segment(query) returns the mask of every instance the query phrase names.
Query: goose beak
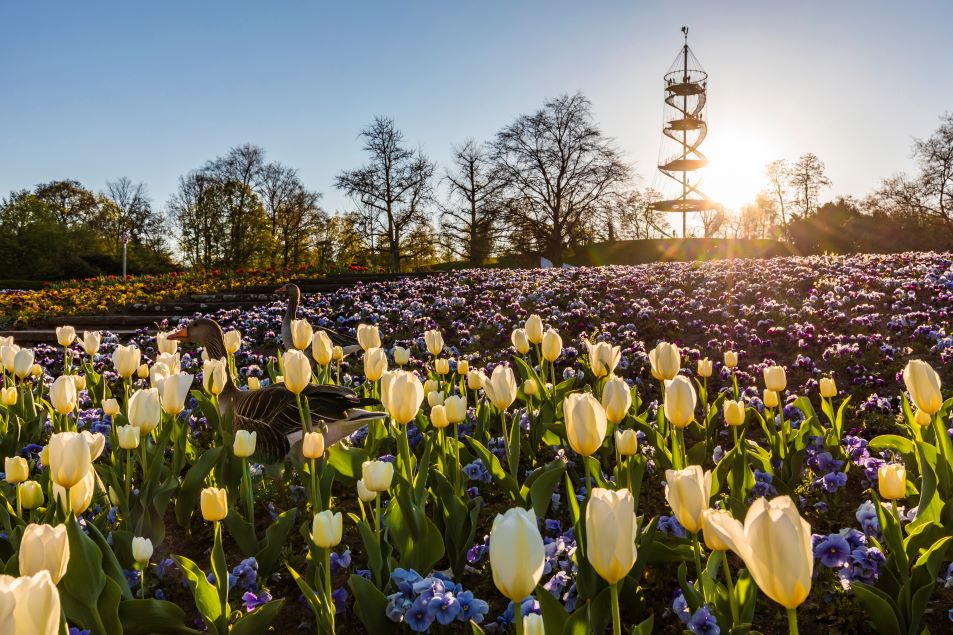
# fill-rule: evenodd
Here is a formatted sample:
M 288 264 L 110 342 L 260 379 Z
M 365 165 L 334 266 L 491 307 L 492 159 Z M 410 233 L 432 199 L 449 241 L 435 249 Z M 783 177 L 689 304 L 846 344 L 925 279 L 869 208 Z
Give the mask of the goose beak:
M 168 335 L 167 338 L 169 340 L 188 341 L 188 330 L 187 326 L 185 326 Z
M 273 292 L 276 294 L 283 294 L 287 292 L 287 285 L 282 285 L 282 286 L 278 288 Z

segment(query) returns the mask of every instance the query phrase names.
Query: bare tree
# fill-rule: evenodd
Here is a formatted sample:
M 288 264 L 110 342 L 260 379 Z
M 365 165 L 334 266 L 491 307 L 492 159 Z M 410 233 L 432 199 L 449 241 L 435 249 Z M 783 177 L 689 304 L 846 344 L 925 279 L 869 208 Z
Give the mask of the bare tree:
M 449 189 L 448 202 L 442 207 L 441 220 L 442 234 L 448 238 L 447 247 L 452 253 L 463 258 L 472 266 L 480 266 L 492 252 L 503 206 L 501 198 L 506 182 L 501 173 L 491 161 L 486 148 L 472 139 L 453 149 L 452 168 L 447 170 L 445 177 Z
M 141 182 L 135 183 L 127 176 L 106 183 L 106 190 L 101 196 L 100 212 L 94 223 L 97 230 L 105 239 L 113 253 L 118 253 L 122 245 L 123 238 L 127 237 L 134 244 L 141 245 L 156 253 L 165 250 L 165 223 L 161 215 L 154 211 L 145 184 Z
M 319 204 L 321 194 L 308 190 L 302 183 L 295 169 L 273 162 L 262 166 L 258 178 L 256 190 L 262 201 L 270 230 L 269 259 L 272 266 L 286 268 L 302 264 L 309 256 L 319 228 L 327 219 Z
M 806 153 L 800 157 L 794 165 L 788 170 L 788 183 L 794 198 L 794 205 L 802 218 L 810 216 L 816 211 L 819 203 L 819 195 L 822 188 L 830 186 L 831 182 L 826 176 L 824 163 L 815 155 L 811 153 Z
M 431 200 L 432 190 L 431 180 L 436 167 L 422 153 L 403 146 L 404 137 L 391 118 L 377 117 L 361 134 L 370 159 L 369 164 L 357 169 L 343 172 L 335 179 L 335 186 L 357 202 L 366 216 L 372 240 L 379 230 L 386 241 L 391 270 L 400 272 L 403 243 L 413 227 L 426 219 L 425 209 Z
M 508 183 L 507 194 L 517 202 L 508 206 L 508 224 L 519 240 L 525 240 L 519 233 L 530 231 L 538 252 L 544 254 L 556 264 L 562 264 L 564 250 L 575 242 L 580 242 L 598 216 L 604 196 L 621 186 L 629 176 L 630 170 L 610 140 L 603 135 L 593 120 L 590 101 L 580 93 L 553 98 L 534 114 L 522 116 L 499 132 L 492 144 L 493 159 Z
M 699 217 L 702 222 L 703 238 L 710 238 L 716 235 L 725 223 L 726 215 L 723 209 L 717 209 L 713 210 L 706 210 L 699 213 Z
M 780 159 L 772 162 L 767 165 L 765 169 L 765 173 L 768 178 L 770 187 L 770 191 L 776 200 L 778 209 L 780 213 L 780 221 L 782 226 L 786 225 L 788 221 L 786 213 L 789 200 L 788 186 L 789 178 L 789 168 L 786 160 Z
M 617 240 L 648 239 L 669 236 L 671 228 L 663 212 L 653 209 L 652 204 L 661 198 L 661 194 L 652 188 L 647 188 L 643 190 L 635 189 L 613 193 L 608 196 L 606 224 L 607 240 Z

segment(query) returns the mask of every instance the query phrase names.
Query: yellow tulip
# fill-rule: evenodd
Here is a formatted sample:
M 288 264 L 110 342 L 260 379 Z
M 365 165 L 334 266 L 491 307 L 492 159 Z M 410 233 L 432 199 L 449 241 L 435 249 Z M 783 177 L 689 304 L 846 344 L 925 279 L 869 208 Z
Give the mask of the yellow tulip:
M 24 509 L 33 509 L 43 504 L 44 500 L 44 494 L 43 489 L 37 481 L 30 480 L 21 483 L 17 486 L 19 494 L 21 505 Z
M 778 393 L 784 391 L 786 387 L 786 373 L 784 367 L 776 365 L 764 368 L 763 375 L 766 388 Z
M 75 516 L 79 516 L 87 510 L 91 504 L 95 491 L 96 480 L 94 471 L 90 469 L 79 482 L 69 488 L 69 500 L 70 509 Z M 53 497 L 65 512 L 67 508 L 66 497 L 67 489 L 54 482 L 52 489 Z
M 699 377 L 705 378 L 709 378 L 713 373 L 713 362 L 707 358 L 703 358 L 698 361 L 697 368 L 697 372 Z
M 740 400 L 736 401 L 727 399 L 723 403 L 723 413 L 726 423 L 730 426 L 742 426 L 745 422 L 746 414 L 744 402 Z
M 595 344 L 587 341 L 585 343 L 587 348 L 590 365 L 593 373 L 597 378 L 605 377 L 613 373 L 621 358 L 621 349 L 617 346 L 613 346 L 606 342 L 599 342 Z
M 491 404 L 499 410 L 502 411 L 509 407 L 515 400 L 518 392 L 514 373 L 510 367 L 499 364 L 494 369 L 489 379 L 484 382 L 483 388 L 485 393 Z
M 381 401 L 395 422 L 402 425 L 406 425 L 415 419 L 424 397 L 423 385 L 414 373 L 406 371 L 392 371 L 382 376 L 381 391 Z
M 742 523 L 734 518 L 729 512 L 723 510 L 705 509 L 702 516 L 702 530 L 705 543 L 708 548 L 714 551 L 722 551 L 737 550 L 737 545 L 744 540 Z
M 359 479 L 356 486 L 359 499 L 365 503 L 370 503 L 375 501 L 377 497 L 377 493 L 372 491 L 367 488 L 363 479 Z
M 482 372 L 476 370 L 472 370 L 467 373 L 467 387 L 471 390 L 478 390 L 483 388 L 486 378 Z
M 447 375 L 450 371 L 449 360 L 445 358 L 439 358 L 434 361 L 435 371 L 438 375 Z
M 654 378 L 661 381 L 671 380 L 675 378 L 679 371 L 681 362 L 679 349 L 676 345 L 665 342 L 659 342 L 654 349 L 649 352 L 648 357 L 649 357 L 651 373 Z
M 60 632 L 61 606 L 59 593 L 48 571 L 42 571 L 32 576 L 23 576 L 16 578 L 0 574 L 0 622 L 3 626 L 3 632 L 12 635 L 56 635 Z
M 325 444 L 324 435 L 320 432 L 307 432 L 303 434 L 302 445 L 302 453 L 305 458 L 311 460 L 321 458 L 325 450 Z
M 608 421 L 614 424 L 619 424 L 627 415 L 632 404 L 631 390 L 625 380 L 613 375 L 606 383 L 604 387 L 601 402 L 605 410 Z
M 524 329 L 520 328 L 512 330 L 511 337 L 511 342 L 515 350 L 521 355 L 525 355 L 529 350 L 530 345 L 529 340 Z
M 257 432 L 245 430 L 236 430 L 233 444 L 233 452 L 236 457 L 241 458 L 246 458 L 252 456 L 255 452 L 257 437 Z
M 85 389 L 86 387 L 86 379 L 84 375 L 80 375 L 70 375 L 75 387 L 77 393 Z
M 130 423 L 140 429 L 140 436 L 144 437 L 149 435 L 159 424 L 161 417 L 160 397 L 156 388 L 136 390 L 129 399 L 127 416 Z
M 410 353 L 409 349 L 399 346 L 395 346 L 393 352 L 394 362 L 399 366 L 403 366 L 409 363 L 410 357 Z
M 626 489 L 616 491 L 600 488 L 594 488 L 586 507 L 585 516 L 586 538 L 586 557 L 599 575 L 609 584 L 615 584 L 626 576 L 636 561 L 637 552 L 635 543 L 638 535 L 638 523 L 634 510 L 634 496 Z
M 137 537 L 133 537 L 132 544 L 132 554 L 135 561 L 141 565 L 148 563 L 152 556 L 154 548 L 152 542 L 149 538 Z
M 523 382 L 523 391 L 526 396 L 531 397 L 535 396 L 539 393 L 538 384 L 534 379 L 528 379 Z
M 251 376 L 247 378 L 247 387 L 249 391 L 258 391 L 261 387 L 260 379 L 255 376 Z
M 525 321 L 524 328 L 527 337 L 532 344 L 540 344 L 544 338 L 543 325 L 540 315 L 533 314 Z
M 224 343 L 227 353 L 231 355 L 235 354 L 240 350 L 242 342 L 242 337 L 240 332 L 236 330 L 231 330 L 224 333 Z
M 136 373 L 139 379 L 145 379 L 150 377 L 150 369 L 147 363 L 143 363 L 138 366 Z
M 137 448 L 140 442 L 140 429 L 133 425 L 130 424 L 117 427 L 117 434 L 120 448 L 124 450 L 131 450 Z
M 694 387 L 689 379 L 683 376 L 678 376 L 673 379 L 665 381 L 665 388 L 663 409 L 666 418 L 675 428 L 685 428 L 693 421 L 697 398 Z
M 462 423 L 467 418 L 467 402 L 465 397 L 461 396 L 450 396 L 445 399 L 444 406 L 449 423 L 454 424 Z
M 107 398 L 102 401 L 102 407 L 105 415 L 112 417 L 114 417 L 120 413 L 120 407 L 117 400 L 113 398 Z
M 444 346 L 444 342 L 442 334 L 439 330 L 427 330 L 424 334 L 424 339 L 428 352 L 435 357 L 440 354 Z
M 335 361 L 339 361 L 343 360 L 344 356 L 344 352 L 342 346 L 334 346 L 332 353 L 332 359 Z
M 378 327 L 371 325 L 363 324 L 359 324 L 356 331 L 357 338 L 360 346 L 365 351 L 371 348 L 377 348 L 381 347 L 381 341 Z
M 627 429 L 623 430 L 617 429 L 614 433 L 614 439 L 616 450 L 621 456 L 632 456 L 638 453 L 638 440 L 636 431 L 633 429 Z
M 498 590 L 517 605 L 534 591 L 543 573 L 545 556 L 543 541 L 538 529 L 534 512 L 517 506 L 495 517 L 490 535 L 489 555 L 493 579 Z
M 837 388 L 834 379 L 829 377 L 820 378 L 819 386 L 819 390 L 821 397 L 830 399 L 837 395 Z
M 209 487 L 202 490 L 200 498 L 200 506 L 203 517 L 206 521 L 211 522 L 220 521 L 227 517 L 229 509 L 228 508 L 227 491 L 222 488 Z
M 319 548 L 329 549 L 336 546 L 341 542 L 343 530 L 343 518 L 340 512 L 335 513 L 330 510 L 324 510 L 314 516 L 312 527 L 312 540 Z
M 25 481 L 29 478 L 30 471 L 29 464 L 25 458 L 17 456 L 5 457 L 4 461 L 5 473 L 5 480 L 11 484 L 16 484 Z
M 308 348 L 311 344 L 313 336 L 313 328 L 305 319 L 296 319 L 291 322 L 292 346 L 299 351 Z
M 91 331 L 84 331 L 82 340 L 81 341 L 81 345 L 85 352 L 91 357 L 98 353 L 101 343 L 101 333 L 97 331 L 89 332 Z
M 738 353 L 735 351 L 725 351 L 723 357 L 725 367 L 732 368 L 737 367 L 738 363 Z
M 438 391 L 434 390 L 426 393 L 428 405 L 432 408 L 439 405 L 443 405 L 444 401 L 444 395 L 442 391 Z
M 700 465 L 692 465 L 682 470 L 666 470 L 665 496 L 668 503 L 677 519 L 688 532 L 695 533 L 702 529 L 702 515 L 705 509 L 709 509 L 709 502 L 711 486 L 711 471 L 705 472 Z
M 16 387 L 11 385 L 11 386 L 2 389 L 0 393 L 0 402 L 3 405 L 8 407 L 16 405 L 18 400 L 18 393 Z
M 916 424 L 922 427 L 928 426 L 932 423 L 932 419 L 930 415 L 926 412 L 917 408 L 915 415 L 915 420 Z
M 74 327 L 70 326 L 62 326 L 60 327 L 56 327 L 55 332 L 57 341 L 60 346 L 65 347 L 72 345 L 76 338 L 76 332 Z
M 899 500 L 906 497 L 906 472 L 905 467 L 901 464 L 894 463 L 881 466 L 878 470 L 878 483 L 880 496 L 884 499 L 889 500 Z
M 365 376 L 368 381 L 375 382 L 379 380 L 387 369 L 388 363 L 386 352 L 383 348 L 371 348 L 366 351 L 364 357 L 364 368 Z
M 327 332 L 323 330 L 318 330 L 313 337 L 311 347 L 312 356 L 319 365 L 326 366 L 330 364 L 333 359 L 334 345 Z
M 162 410 L 171 416 L 176 416 L 184 410 L 185 406 L 185 401 L 189 394 L 193 381 L 193 377 L 186 373 L 178 373 L 168 377 L 162 382 L 161 395 L 161 404 Z
M 903 371 L 903 379 L 912 401 L 919 409 L 932 416 L 938 412 L 942 406 L 943 402 L 940 377 L 929 364 L 921 360 L 910 360 Z
M 20 542 L 19 558 L 19 571 L 21 576 L 31 576 L 42 571 L 47 571 L 56 585 L 66 572 L 70 556 L 66 525 L 61 525 L 54 527 L 44 524 L 30 524 L 25 529 Z
M 311 382 L 312 375 L 312 371 L 310 363 L 308 359 L 300 350 L 293 349 L 285 352 L 282 357 L 284 384 L 289 391 L 295 394 L 299 394 L 304 391 Z
M 523 635 L 545 635 L 545 631 L 544 620 L 540 614 L 531 613 L 522 617 L 523 625 Z
M 432 406 L 430 414 L 430 421 L 434 428 L 439 429 L 445 428 L 449 425 L 449 421 L 444 404 Z
M 467 375 L 469 371 L 469 360 L 459 360 L 456 367 L 456 373 L 461 376 Z
M 91 469 L 91 457 L 89 445 L 83 435 L 73 432 L 60 432 L 52 435 L 48 445 L 50 474 L 54 482 L 64 488 L 73 488 L 89 474 Z
M 542 343 L 542 353 L 545 360 L 551 363 L 556 361 L 561 355 L 563 343 L 559 334 L 554 328 L 550 328 L 543 334 Z
M 365 461 L 362 465 L 362 477 L 365 486 L 368 490 L 379 493 L 388 491 L 392 484 L 394 472 L 394 464 L 390 462 L 374 460 L 376 461 Z
M 779 397 L 778 393 L 772 390 L 765 388 L 763 392 L 763 398 L 762 400 L 766 408 L 777 408 L 779 404 Z
M 565 397 L 563 404 L 567 438 L 572 449 L 577 453 L 583 456 L 590 456 L 600 448 L 607 432 L 607 420 L 605 411 L 600 403 L 589 393 L 573 393 Z
M 112 355 L 112 360 L 115 370 L 123 379 L 127 379 L 137 372 L 140 365 L 141 353 L 139 349 L 134 346 L 128 346 L 118 345 Z

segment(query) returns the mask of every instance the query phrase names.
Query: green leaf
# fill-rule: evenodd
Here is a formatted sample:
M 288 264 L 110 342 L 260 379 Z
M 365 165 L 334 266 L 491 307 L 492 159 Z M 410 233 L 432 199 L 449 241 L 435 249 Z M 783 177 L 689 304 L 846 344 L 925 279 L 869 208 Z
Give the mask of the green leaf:
M 343 444 L 336 444 L 329 449 L 327 453 L 328 459 L 328 466 L 332 468 L 337 474 L 341 480 L 349 485 L 353 485 L 362 478 L 362 466 L 364 462 L 368 460 L 368 455 L 362 448 L 344 446 Z
M 103 558 L 103 570 L 117 585 L 122 594 L 124 600 L 132 599 L 132 594 L 127 580 L 124 574 L 113 549 L 109 545 L 105 538 L 94 523 L 87 523 L 87 530 L 90 537 L 96 544 L 99 548 Z
M 520 487 L 513 477 L 505 471 L 497 457 L 478 441 L 471 437 L 466 437 L 466 440 L 475 454 L 480 458 L 488 470 L 495 484 L 509 494 L 511 500 L 520 504 L 525 503 L 520 492 Z
M 234 507 L 229 510 L 228 514 L 222 523 L 237 544 L 242 553 L 243 557 L 249 557 L 257 554 L 260 547 L 255 532 L 254 527 L 245 519 L 244 519 Z
M 569 614 L 565 609 L 562 603 L 547 590 L 540 585 L 537 587 L 535 596 L 540 605 L 542 615 L 544 624 L 544 631 L 551 633 L 562 633 L 569 618 Z
M 66 572 L 59 584 L 61 601 L 64 612 L 69 620 L 80 625 L 84 628 L 93 630 L 98 635 L 105 635 L 103 617 L 99 612 L 98 606 L 108 580 L 103 572 L 101 552 L 95 542 L 83 533 L 74 517 L 71 514 L 66 523 L 68 540 L 70 549 L 70 558 Z M 113 583 L 117 598 L 121 596 L 118 586 Z
M 230 635 L 258 635 L 267 631 L 271 626 L 277 617 L 284 603 L 285 599 L 281 599 L 271 601 L 261 606 L 250 613 L 246 614 L 236 622 L 234 624 L 229 631 Z
M 892 599 L 884 592 L 872 586 L 859 582 L 853 582 L 852 587 L 855 596 L 869 615 L 871 624 L 875 627 L 876 631 L 883 635 L 904 635 L 898 620 L 897 608 Z
M 180 526 L 188 528 L 192 513 L 198 503 L 200 494 L 206 478 L 220 458 L 224 451 L 224 447 L 215 447 L 206 451 L 189 470 L 184 478 L 176 498 L 175 509 L 176 518 Z
M 280 514 L 276 520 L 266 530 L 264 539 L 260 542 L 260 548 L 256 556 L 259 569 L 259 575 L 266 578 L 278 568 L 281 552 L 288 540 L 288 536 L 294 527 L 298 513 L 298 509 L 290 509 Z
M 217 623 L 222 614 L 222 608 L 217 589 L 209 583 L 204 572 L 191 560 L 183 556 L 173 555 L 172 558 L 184 573 L 188 584 L 193 593 L 197 609 L 211 632 L 219 633 Z
M 356 574 L 351 574 L 348 579 L 348 585 L 355 597 L 355 611 L 368 633 L 391 633 L 397 631 L 397 625 L 386 617 L 387 597 L 370 581 Z
M 527 479 L 529 485 L 529 498 L 537 518 L 542 519 L 546 517 L 546 513 L 551 502 L 553 493 L 560 482 L 566 467 L 564 462 L 556 460 L 539 469 L 531 482 Z M 525 499 L 525 493 L 521 492 L 521 496 Z
M 186 626 L 186 613 L 177 605 L 169 601 L 153 599 L 133 599 L 122 602 L 119 606 L 119 617 L 124 635 L 180 634 L 187 635 L 197 635 L 201 632 Z
M 211 555 L 211 567 L 216 580 L 216 585 L 224 617 L 227 618 L 228 608 L 228 579 L 229 571 L 225 557 L 222 535 L 223 530 L 221 524 L 216 523 L 212 550 Z

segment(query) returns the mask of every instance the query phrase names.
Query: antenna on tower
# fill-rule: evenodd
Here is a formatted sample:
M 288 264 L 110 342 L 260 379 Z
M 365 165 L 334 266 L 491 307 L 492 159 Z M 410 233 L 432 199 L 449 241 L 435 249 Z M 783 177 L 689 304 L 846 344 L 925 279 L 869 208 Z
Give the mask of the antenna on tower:
M 652 204 L 655 210 L 667 212 L 681 212 L 682 219 L 683 238 L 687 237 L 687 213 L 720 210 L 720 205 L 711 199 L 699 189 L 702 180 L 696 172 L 706 166 L 709 161 L 698 148 L 707 135 L 707 124 L 704 114 L 707 97 L 707 75 L 687 44 L 688 26 L 681 26 L 685 44 L 664 78 L 665 123 L 663 127 L 662 152 L 658 168 L 661 173 L 677 182 L 681 190 L 678 196 Z

